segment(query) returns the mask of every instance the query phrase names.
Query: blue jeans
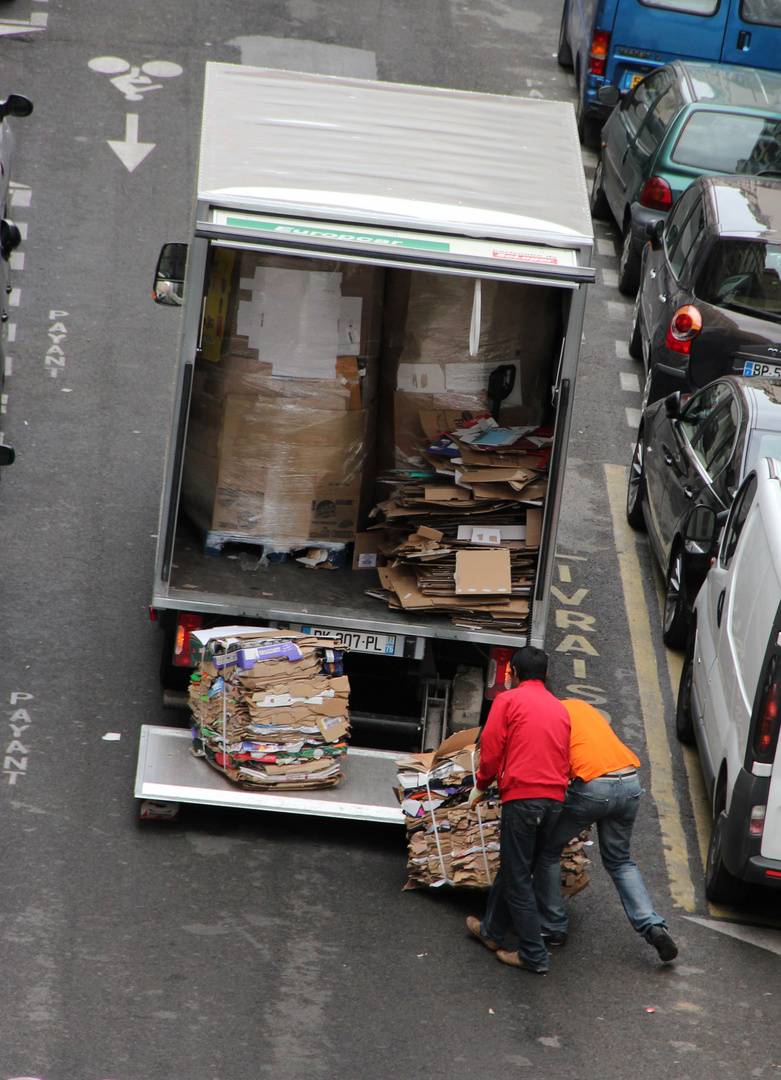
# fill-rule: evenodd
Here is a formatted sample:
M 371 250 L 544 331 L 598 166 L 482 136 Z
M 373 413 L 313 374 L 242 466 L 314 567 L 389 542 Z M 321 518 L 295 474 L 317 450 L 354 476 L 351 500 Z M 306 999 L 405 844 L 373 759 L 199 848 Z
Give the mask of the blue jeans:
M 562 812 L 549 842 L 539 859 L 534 877 L 534 888 L 542 929 L 548 933 L 565 932 L 567 928 L 567 917 L 561 893 L 560 855 L 563 847 L 584 828 L 596 822 L 602 862 L 614 883 L 630 923 L 638 933 L 645 934 L 652 925 L 665 925 L 662 917 L 655 912 L 639 871 L 630 854 L 631 832 L 643 792 L 636 774 L 623 778 L 600 777 L 587 782 L 575 779 L 569 787 Z
M 500 829 L 500 868 L 494 880 L 488 898 L 486 916 L 480 928 L 483 937 L 502 944 L 510 928 L 514 929 L 519 941 L 518 955 L 525 964 L 535 970 L 547 970 L 549 959 L 541 935 L 540 921 L 535 900 L 532 877 L 538 858 L 551 839 L 563 804 L 553 799 L 521 799 L 503 802 Z

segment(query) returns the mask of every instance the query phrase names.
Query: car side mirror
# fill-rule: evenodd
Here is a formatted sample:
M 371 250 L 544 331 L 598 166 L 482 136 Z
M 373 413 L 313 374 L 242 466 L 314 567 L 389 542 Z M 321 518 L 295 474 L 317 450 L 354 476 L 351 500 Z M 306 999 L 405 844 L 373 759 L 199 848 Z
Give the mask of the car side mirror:
M 621 98 L 620 90 L 616 87 L 610 84 L 602 86 L 597 90 L 596 97 L 599 102 L 612 108 L 617 105 Z
M 706 556 L 712 552 L 721 527 L 717 514 L 709 507 L 700 505 L 694 508 L 686 524 L 684 532 L 684 546 L 687 554 L 694 556 Z
M 665 219 L 654 219 L 647 222 L 645 228 L 645 234 L 651 244 L 652 250 L 656 251 L 661 249 L 665 224 Z
M 0 222 L 0 254 L 5 261 L 8 261 L 12 252 L 18 247 L 21 241 L 21 234 L 19 228 L 10 221 L 3 218 Z
M 27 98 L 22 95 L 15 94 L 11 94 L 4 102 L 0 102 L 0 119 L 4 119 L 7 116 L 25 117 L 30 115 L 33 110 L 33 103 Z
M 156 303 L 173 306 L 181 306 L 183 299 L 188 245 L 181 243 L 167 243 L 162 246 L 156 268 L 153 289 L 153 297 Z
M 681 411 L 681 395 L 680 391 L 676 391 L 667 396 L 664 403 L 666 416 L 670 419 L 676 419 L 680 417 Z

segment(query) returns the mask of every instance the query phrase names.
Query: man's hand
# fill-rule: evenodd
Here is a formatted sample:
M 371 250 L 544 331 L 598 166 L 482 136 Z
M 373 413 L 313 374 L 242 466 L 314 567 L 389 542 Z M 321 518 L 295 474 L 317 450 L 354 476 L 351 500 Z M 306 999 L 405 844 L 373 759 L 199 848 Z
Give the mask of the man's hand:
M 467 802 L 467 807 L 469 810 L 473 809 L 477 802 L 481 800 L 485 793 L 480 789 L 475 786 L 471 790 Z

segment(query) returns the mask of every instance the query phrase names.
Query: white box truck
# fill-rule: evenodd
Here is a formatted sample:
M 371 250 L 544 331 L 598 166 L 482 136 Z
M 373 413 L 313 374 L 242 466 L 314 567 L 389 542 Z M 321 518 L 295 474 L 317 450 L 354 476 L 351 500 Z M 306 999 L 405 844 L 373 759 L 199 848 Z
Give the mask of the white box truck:
M 162 679 L 174 702 L 189 676 L 191 630 L 240 623 L 335 634 L 348 646 L 353 742 L 341 788 L 318 797 L 266 796 L 237 791 L 187 753 L 186 729 L 144 728 L 136 792 L 143 800 L 211 802 L 400 821 L 391 790 L 393 750 L 434 746 L 444 734 L 454 706 L 473 724 L 501 687 L 511 651 L 527 643 L 543 646 L 588 282 L 592 282 L 593 233 L 574 114 L 570 104 L 211 63 L 206 73 L 197 191 L 189 243 L 164 245 L 155 275 L 155 300 L 181 307 L 182 319 L 172 426 L 165 470 L 151 611 L 164 630 Z M 377 572 L 362 569 L 350 543 L 377 494 L 376 479 L 416 474 L 415 437 L 408 418 L 478 413 L 489 393 L 505 397 L 499 423 L 526 422 L 554 431 L 527 631 L 458 626 L 445 615 L 396 609 L 369 593 Z M 330 571 L 301 567 L 275 539 L 275 530 L 284 538 L 313 536 L 317 547 L 348 562 Z M 363 440 L 358 481 L 342 500 L 332 474 L 351 453 L 357 436 Z M 343 413 L 335 427 L 309 425 L 307 409 L 330 409 L 336 352 Z M 280 445 L 299 463 L 292 481 Z M 501 392 L 490 377 L 513 370 Z

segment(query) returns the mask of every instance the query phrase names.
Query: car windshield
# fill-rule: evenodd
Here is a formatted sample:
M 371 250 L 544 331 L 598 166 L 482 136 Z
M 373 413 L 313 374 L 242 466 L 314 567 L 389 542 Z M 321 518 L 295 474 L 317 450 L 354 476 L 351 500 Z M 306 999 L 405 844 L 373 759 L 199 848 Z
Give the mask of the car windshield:
M 689 117 L 676 143 L 671 158 L 675 163 L 695 168 L 704 172 L 739 173 L 755 174 L 774 166 L 778 168 L 778 160 L 781 153 L 781 119 L 736 113 L 696 110 Z
M 757 462 L 765 457 L 770 457 L 781 459 L 781 431 L 772 431 L 756 429 L 751 432 L 748 443 L 747 456 L 744 475 L 748 474 Z
M 715 306 L 744 312 L 766 320 L 781 321 L 781 246 L 756 240 L 724 240 L 717 241 L 711 250 L 698 276 L 694 294 L 701 300 Z

